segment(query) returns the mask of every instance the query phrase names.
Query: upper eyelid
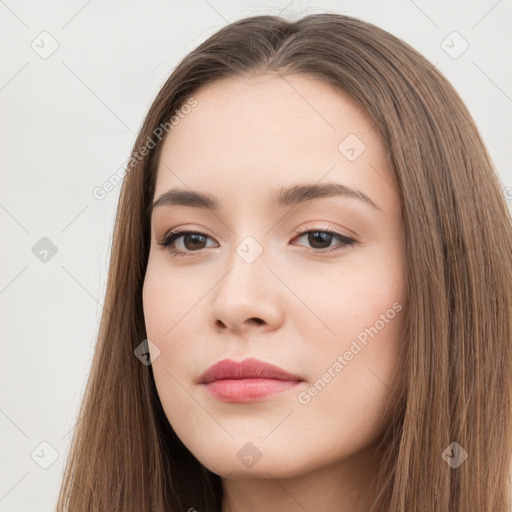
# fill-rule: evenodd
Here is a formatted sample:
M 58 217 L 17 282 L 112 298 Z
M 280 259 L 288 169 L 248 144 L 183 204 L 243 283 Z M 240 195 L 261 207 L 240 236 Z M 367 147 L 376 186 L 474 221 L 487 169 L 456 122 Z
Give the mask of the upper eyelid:
M 331 221 L 331 225 L 328 224 L 324 226 L 318 226 L 318 223 L 329 221 L 315 220 L 317 221 L 309 221 L 299 230 L 294 231 L 295 235 L 310 231 L 324 231 L 329 230 L 334 231 L 348 238 L 357 236 L 356 233 L 351 230 L 346 226 L 342 227 L 335 226 Z M 181 233 L 188 232 L 195 232 L 206 235 L 212 238 L 216 238 L 214 236 L 209 234 L 207 229 L 202 227 L 189 227 L 185 223 L 185 227 L 174 228 L 166 230 L 163 236 L 173 231 Z M 349 233 L 345 234 L 340 231 L 345 231 Z
M 293 236 L 296 237 L 311 232 L 329 232 L 347 238 L 353 238 L 353 235 L 343 234 L 345 233 L 340 232 L 338 228 L 326 227 L 306 227 L 301 229 L 294 232 Z M 178 236 L 191 233 L 204 235 L 210 238 L 215 239 L 215 237 L 200 229 L 190 228 L 185 228 L 183 229 L 179 228 L 177 229 L 172 229 L 168 230 L 163 234 L 161 238 L 164 238 L 172 236 Z

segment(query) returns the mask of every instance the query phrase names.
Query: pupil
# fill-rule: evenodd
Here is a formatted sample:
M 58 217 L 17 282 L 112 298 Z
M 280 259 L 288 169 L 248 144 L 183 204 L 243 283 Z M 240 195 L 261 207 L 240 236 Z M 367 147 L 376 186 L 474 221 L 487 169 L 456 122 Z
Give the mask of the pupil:
M 198 242 L 198 239 L 202 239 L 204 238 L 204 236 L 197 234 L 190 234 L 185 237 L 185 241 L 186 243 L 186 239 L 188 238 L 193 240 L 192 245 L 199 243 L 200 245 L 201 241 L 199 240 Z M 189 244 L 185 243 L 185 244 L 186 246 Z M 196 246 L 195 248 L 197 248 Z
M 314 248 L 318 241 L 322 246 L 322 242 L 326 242 L 327 240 L 327 245 L 328 247 L 330 241 L 329 237 L 332 237 L 332 235 L 328 233 L 318 232 L 312 232 L 314 233 L 310 233 L 310 238 L 309 242 Z M 322 248 L 324 247 L 319 247 Z

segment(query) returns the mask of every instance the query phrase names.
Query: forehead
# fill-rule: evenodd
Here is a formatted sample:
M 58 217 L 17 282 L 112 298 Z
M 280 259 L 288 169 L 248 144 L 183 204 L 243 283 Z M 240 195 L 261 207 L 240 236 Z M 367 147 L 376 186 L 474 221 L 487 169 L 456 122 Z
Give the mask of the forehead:
M 219 80 L 201 89 L 193 95 L 198 105 L 188 113 L 167 137 L 166 146 L 183 146 L 183 139 L 193 136 L 191 143 L 198 149 L 214 146 L 225 152 L 231 147 L 230 140 L 235 139 L 245 143 L 244 148 L 248 150 L 254 147 L 250 140 L 266 142 L 269 146 L 278 147 L 284 144 L 294 144 L 295 153 L 301 149 L 295 143 L 306 140 L 317 145 L 324 140 L 326 148 L 344 134 L 354 132 L 362 138 L 373 128 L 373 123 L 368 115 L 343 91 L 319 80 L 305 75 L 294 75 L 286 76 L 264 75 L 252 78 L 230 78 Z
M 261 77 L 222 79 L 203 88 L 193 95 L 198 104 L 181 118 L 165 140 L 158 168 L 155 197 L 174 186 L 210 191 L 219 196 L 228 195 L 248 199 L 258 194 L 297 182 L 339 181 L 345 184 L 367 189 L 369 195 L 379 187 L 392 188 L 383 194 L 393 194 L 392 178 L 388 165 L 386 148 L 368 114 L 341 90 L 314 78 L 302 75 L 280 76 L 266 75 Z

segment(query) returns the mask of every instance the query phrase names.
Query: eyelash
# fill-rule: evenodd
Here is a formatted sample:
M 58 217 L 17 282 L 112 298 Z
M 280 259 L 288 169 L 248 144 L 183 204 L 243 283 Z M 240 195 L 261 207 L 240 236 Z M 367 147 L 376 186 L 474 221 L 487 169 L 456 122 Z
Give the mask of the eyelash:
M 156 242 L 163 250 L 167 250 L 171 256 L 192 256 L 193 253 L 198 253 L 202 250 L 184 252 L 171 249 L 168 246 L 183 235 L 192 234 L 197 234 L 209 238 L 209 236 L 199 231 L 193 230 L 171 230 L 164 235 L 162 239 Z M 341 247 L 325 250 L 308 249 L 307 252 L 319 254 L 324 254 L 342 250 L 356 243 L 356 240 L 345 236 L 333 230 L 327 228 L 325 229 L 314 229 L 296 233 L 293 238 L 301 237 L 310 233 L 326 233 L 331 234 L 337 237 L 341 240 Z

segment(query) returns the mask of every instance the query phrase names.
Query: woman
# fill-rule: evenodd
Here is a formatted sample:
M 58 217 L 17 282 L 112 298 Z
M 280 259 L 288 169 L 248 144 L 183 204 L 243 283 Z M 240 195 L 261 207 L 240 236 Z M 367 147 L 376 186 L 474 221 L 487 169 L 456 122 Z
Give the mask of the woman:
M 253 16 L 228 25 L 205 41 L 178 65 L 151 106 L 134 147 L 123 184 L 116 221 L 106 299 L 93 366 L 65 472 L 57 510 L 246 511 L 293 510 L 493 512 L 510 510 L 512 334 L 512 229 L 510 216 L 494 167 L 470 115 L 451 85 L 429 62 L 401 40 L 368 23 L 338 14 L 314 14 L 292 22 L 273 16 Z

